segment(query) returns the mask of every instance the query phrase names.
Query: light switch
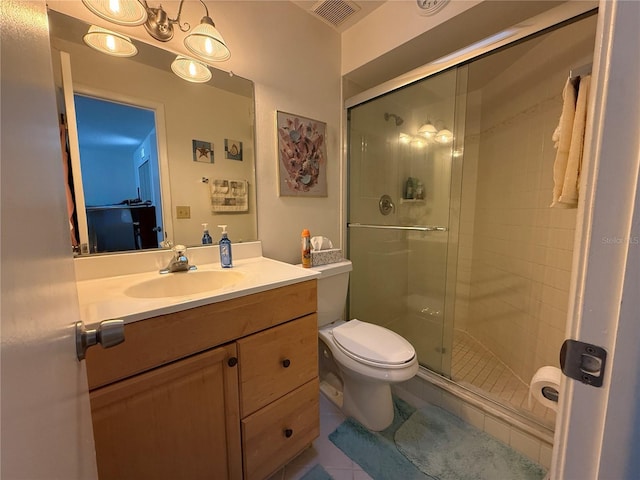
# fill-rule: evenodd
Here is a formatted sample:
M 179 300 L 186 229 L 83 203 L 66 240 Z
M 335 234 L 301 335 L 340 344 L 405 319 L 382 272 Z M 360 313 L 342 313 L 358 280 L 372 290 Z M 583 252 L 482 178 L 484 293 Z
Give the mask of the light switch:
M 176 206 L 176 215 L 177 219 L 190 219 L 190 206 Z

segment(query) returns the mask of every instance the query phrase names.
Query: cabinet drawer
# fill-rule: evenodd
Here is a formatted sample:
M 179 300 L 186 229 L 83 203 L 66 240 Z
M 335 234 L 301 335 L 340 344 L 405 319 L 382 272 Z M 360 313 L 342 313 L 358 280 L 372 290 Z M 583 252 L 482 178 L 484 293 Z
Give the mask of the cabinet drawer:
M 317 377 L 273 403 L 242 420 L 243 454 L 244 471 L 246 480 L 261 480 L 266 478 L 293 458 L 319 436 L 319 383 Z
M 317 338 L 317 315 L 313 314 L 241 339 L 237 341 L 238 348 L 241 410 L 241 416 L 244 417 L 254 412 L 317 376 L 318 367 Z

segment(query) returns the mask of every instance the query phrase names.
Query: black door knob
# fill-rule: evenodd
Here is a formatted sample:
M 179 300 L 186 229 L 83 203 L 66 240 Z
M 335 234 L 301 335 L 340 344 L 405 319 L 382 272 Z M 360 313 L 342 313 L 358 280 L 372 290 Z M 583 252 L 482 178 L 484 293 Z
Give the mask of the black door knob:
M 228 365 L 231 367 L 233 367 L 237 365 L 238 361 L 239 360 L 235 357 L 232 357 L 228 359 Z
M 284 431 L 285 437 L 290 438 L 293 434 L 293 430 L 291 429 L 285 429 Z
M 284 359 L 282 362 L 282 364 L 284 368 L 288 368 L 289 367 L 291 363 L 289 359 Z

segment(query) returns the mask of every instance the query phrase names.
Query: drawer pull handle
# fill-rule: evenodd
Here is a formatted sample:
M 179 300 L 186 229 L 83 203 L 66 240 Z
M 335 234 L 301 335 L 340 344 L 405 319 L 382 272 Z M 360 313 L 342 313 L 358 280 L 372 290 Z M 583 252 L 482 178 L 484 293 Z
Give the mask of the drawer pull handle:
M 293 430 L 291 429 L 285 429 L 284 432 L 284 434 L 286 438 L 290 438 L 293 434 Z
M 290 366 L 291 362 L 289 359 L 286 359 L 282 361 L 282 364 L 284 368 L 288 368 Z
M 235 357 L 230 357 L 228 360 L 228 365 L 229 367 L 233 367 L 237 365 L 238 361 L 239 360 Z

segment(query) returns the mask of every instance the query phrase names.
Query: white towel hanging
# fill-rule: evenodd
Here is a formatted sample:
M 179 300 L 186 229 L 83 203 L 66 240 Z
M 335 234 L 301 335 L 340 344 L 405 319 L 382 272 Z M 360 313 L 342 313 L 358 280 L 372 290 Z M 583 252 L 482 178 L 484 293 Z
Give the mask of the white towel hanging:
M 552 207 L 567 208 L 573 208 L 577 207 L 579 175 L 581 167 L 586 121 L 587 105 L 590 81 L 590 76 L 579 78 L 569 76 L 563 91 L 563 108 L 559 123 L 552 137 L 557 149 L 553 172 L 554 183 Z

